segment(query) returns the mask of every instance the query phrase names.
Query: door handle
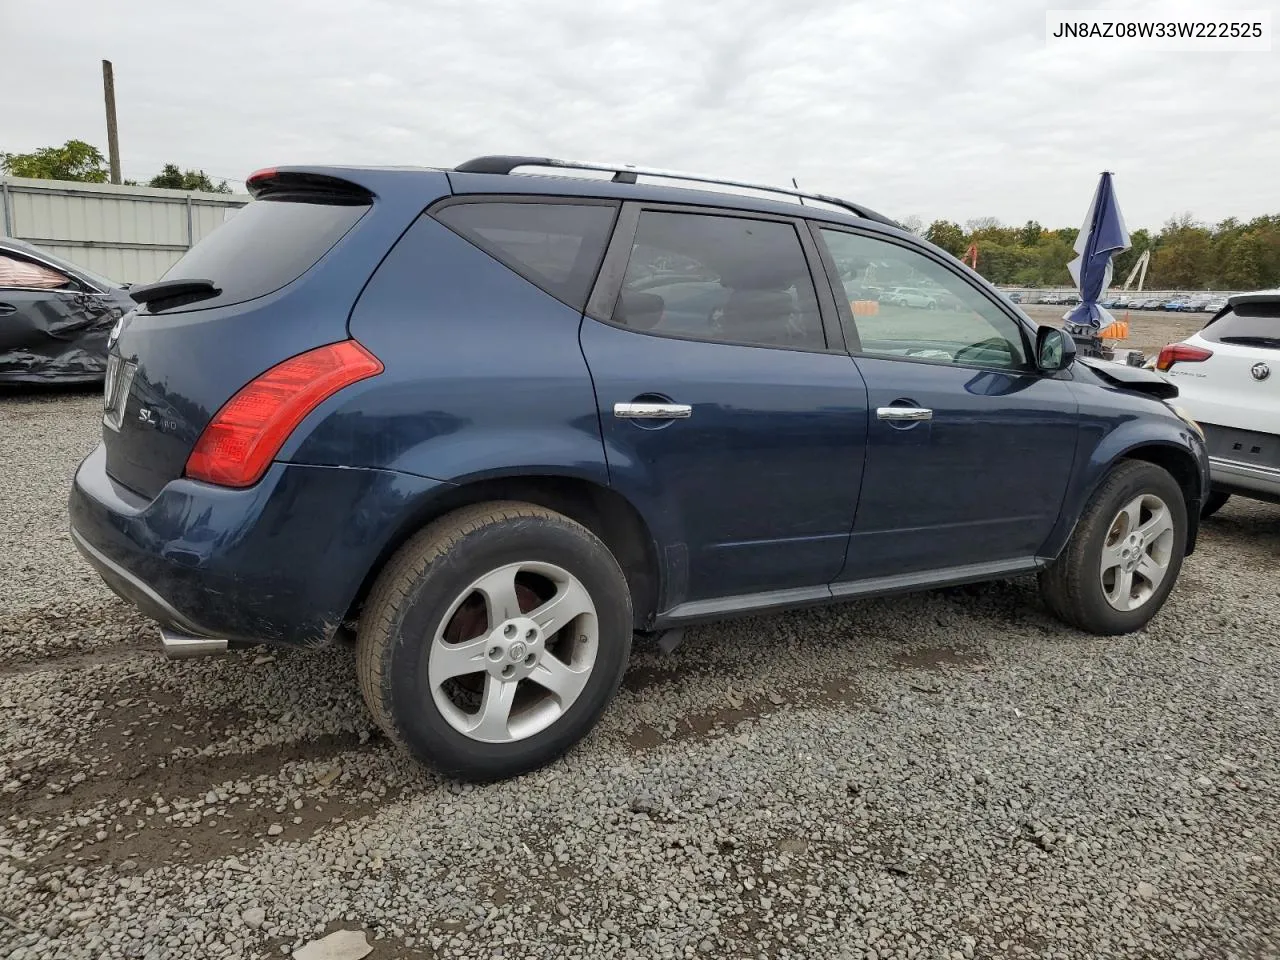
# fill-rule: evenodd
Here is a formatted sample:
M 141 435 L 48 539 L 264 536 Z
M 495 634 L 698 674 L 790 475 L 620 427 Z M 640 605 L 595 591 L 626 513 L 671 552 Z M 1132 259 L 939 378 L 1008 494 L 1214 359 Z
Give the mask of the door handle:
M 0 303 L 0 315 L 9 315 L 15 313 L 17 308 L 13 305 L 8 303 Z
M 928 421 L 932 419 L 933 411 L 927 408 L 890 406 L 877 408 L 877 417 L 881 420 L 900 422 L 907 421 L 913 422 L 920 421 Z
M 613 408 L 615 418 L 626 419 L 683 419 L 691 417 L 692 407 L 686 404 L 647 402 L 632 402 L 628 403 L 615 403 Z

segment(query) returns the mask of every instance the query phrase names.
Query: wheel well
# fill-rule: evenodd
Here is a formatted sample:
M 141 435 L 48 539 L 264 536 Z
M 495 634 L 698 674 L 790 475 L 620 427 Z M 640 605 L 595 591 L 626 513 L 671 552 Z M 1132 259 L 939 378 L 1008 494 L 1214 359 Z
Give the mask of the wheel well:
M 416 532 L 435 519 L 460 508 L 486 502 L 503 500 L 528 502 L 554 510 L 580 523 L 602 540 L 617 560 L 625 576 L 632 596 L 633 618 L 637 629 L 644 628 L 657 611 L 659 580 L 656 546 L 642 517 L 626 498 L 601 485 L 577 478 L 545 476 L 500 478 L 461 485 L 431 502 L 430 506 L 404 525 L 387 544 L 366 576 L 347 614 L 346 620 L 357 619 L 360 610 L 376 578 L 392 555 Z
M 1143 461 L 1160 467 L 1170 474 L 1180 486 L 1187 508 L 1188 529 L 1187 534 L 1186 552 L 1189 556 L 1195 548 L 1200 520 L 1201 497 L 1209 492 L 1201 491 L 1198 465 L 1191 454 L 1173 446 L 1162 444 L 1155 444 L 1136 448 L 1125 453 L 1121 459 Z
M 1144 461 L 1160 467 L 1173 476 L 1182 490 L 1184 498 L 1190 511 L 1193 501 L 1200 499 L 1198 467 L 1190 454 L 1168 445 L 1151 445 L 1136 448 L 1125 453 L 1122 459 Z

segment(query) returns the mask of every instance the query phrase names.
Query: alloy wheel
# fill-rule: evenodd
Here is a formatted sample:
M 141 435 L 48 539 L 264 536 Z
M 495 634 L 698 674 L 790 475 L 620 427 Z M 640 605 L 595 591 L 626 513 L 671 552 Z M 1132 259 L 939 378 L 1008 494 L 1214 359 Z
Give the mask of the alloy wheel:
M 1141 494 L 1133 499 L 1118 512 L 1108 529 L 1101 553 L 1099 574 L 1105 598 L 1114 609 L 1127 612 L 1138 609 L 1151 599 L 1167 575 L 1174 541 L 1174 521 L 1167 504 L 1159 497 L 1152 494 Z
M 530 737 L 550 727 L 569 709 L 585 688 L 595 663 L 599 645 L 598 617 L 590 594 L 578 579 L 558 565 L 536 561 L 507 564 L 478 578 L 452 602 L 433 639 L 428 661 L 428 677 L 434 703 L 452 728 L 472 739 L 489 743 L 506 743 Z

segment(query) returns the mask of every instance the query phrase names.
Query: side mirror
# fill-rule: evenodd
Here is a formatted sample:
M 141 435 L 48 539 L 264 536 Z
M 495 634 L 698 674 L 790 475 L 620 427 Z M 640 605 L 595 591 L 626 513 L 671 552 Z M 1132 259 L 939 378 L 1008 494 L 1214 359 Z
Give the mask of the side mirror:
M 1073 338 L 1063 330 L 1047 326 L 1040 326 L 1037 332 L 1036 341 L 1036 364 L 1041 371 L 1049 373 L 1060 371 L 1070 366 L 1076 356 L 1076 346 Z

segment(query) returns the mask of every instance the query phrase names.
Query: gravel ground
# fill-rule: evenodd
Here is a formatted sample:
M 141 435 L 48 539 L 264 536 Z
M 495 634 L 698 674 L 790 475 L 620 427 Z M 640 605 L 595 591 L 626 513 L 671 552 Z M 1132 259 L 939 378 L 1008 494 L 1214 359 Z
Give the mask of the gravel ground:
M 413 957 L 1062 957 L 1280 957 L 1280 508 L 1234 500 L 1207 526 L 1167 608 L 1142 634 L 1101 641 L 1062 627 L 1039 606 L 1032 581 L 1023 580 L 731 623 L 694 631 L 675 655 L 639 648 L 620 695 L 598 730 L 563 762 L 514 782 L 476 788 L 447 782 L 407 764 L 377 735 L 356 691 L 352 650 L 342 645 L 314 653 L 254 651 L 216 660 L 167 663 L 154 647 L 154 630 L 102 586 L 74 552 L 65 530 L 64 492 L 74 467 L 98 434 L 97 395 L 0 396 L 0 567 L 7 588 L 0 597 L 0 957 L 45 958 L 279 957 L 332 930 L 366 932 L 376 960 Z M 1186 335 L 1152 325 L 1144 350 Z

